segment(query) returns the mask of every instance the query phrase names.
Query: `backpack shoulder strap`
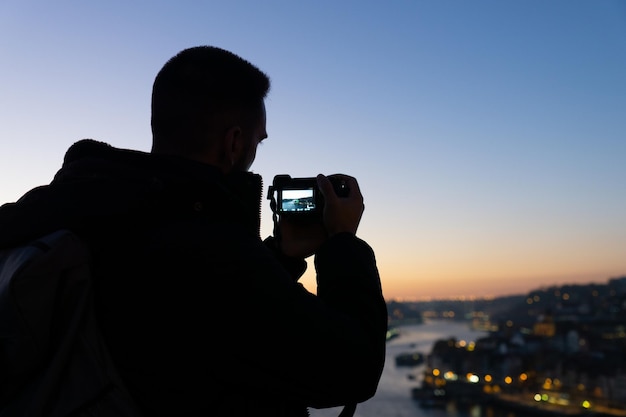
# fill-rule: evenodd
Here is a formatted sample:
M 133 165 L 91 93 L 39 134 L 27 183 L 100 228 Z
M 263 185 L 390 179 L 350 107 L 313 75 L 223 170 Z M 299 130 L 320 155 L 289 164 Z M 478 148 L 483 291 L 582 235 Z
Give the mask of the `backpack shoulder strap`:
M 126 392 L 103 342 L 95 320 L 89 248 L 69 230 L 60 230 L 20 247 L 0 250 L 0 316 L 4 318 L 0 322 L 0 416 L 67 416 L 95 403 L 118 387 Z M 128 404 L 127 412 L 114 415 L 136 416 L 132 402 L 129 398 L 118 402 L 123 409 Z

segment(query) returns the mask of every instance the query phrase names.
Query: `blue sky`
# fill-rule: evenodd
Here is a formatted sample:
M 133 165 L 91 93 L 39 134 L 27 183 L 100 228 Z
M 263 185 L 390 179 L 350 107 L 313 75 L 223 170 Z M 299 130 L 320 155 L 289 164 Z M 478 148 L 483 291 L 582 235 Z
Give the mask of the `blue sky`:
M 263 175 L 267 185 L 276 173 L 303 176 L 341 172 L 358 177 L 365 199 L 366 209 L 359 233 L 375 249 L 387 297 L 410 298 L 508 294 L 555 283 L 605 281 L 612 276 L 626 274 L 626 7 L 625 1 L 531 0 L 518 1 L 268 2 L 120 2 L 55 2 L 7 0 L 0 7 L 0 203 L 13 201 L 33 186 L 48 183 L 60 165 L 65 150 L 76 140 L 89 136 L 123 148 L 150 150 L 149 103 L 152 80 L 165 61 L 185 47 L 207 44 L 219 46 L 239 54 L 269 74 L 273 84 L 267 102 L 269 139 L 260 147 L 253 170 Z M 263 218 L 264 235 L 271 232 L 271 216 L 266 203 Z M 313 290 L 313 275 L 309 273 L 303 282 Z

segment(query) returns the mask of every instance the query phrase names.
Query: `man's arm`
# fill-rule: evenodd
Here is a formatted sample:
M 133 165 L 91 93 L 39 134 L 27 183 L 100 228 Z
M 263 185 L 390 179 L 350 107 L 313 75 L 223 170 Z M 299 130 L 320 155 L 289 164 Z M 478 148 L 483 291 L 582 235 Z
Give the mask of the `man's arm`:
M 384 363 L 387 313 L 373 251 L 367 244 L 355 236 L 364 208 L 363 199 L 356 179 L 348 176 L 341 176 L 348 186 L 349 194 L 344 197 L 337 196 L 328 178 L 318 175 L 318 185 L 325 198 L 323 221 L 318 224 L 303 224 L 285 219 L 280 220 L 281 241 L 278 259 L 288 259 L 293 260 L 316 253 L 315 261 L 318 285 L 317 298 L 310 295 L 294 295 L 295 299 L 305 298 L 297 303 L 296 311 L 306 317 L 302 322 L 312 324 L 311 334 L 316 341 L 314 358 L 310 362 L 321 360 L 309 373 L 309 379 L 317 384 L 317 388 L 310 389 L 311 393 L 319 390 L 319 396 L 311 395 L 308 399 L 313 406 L 328 406 L 347 401 L 363 401 L 374 394 Z M 314 335 L 318 329 L 320 334 Z
M 232 276 L 223 283 L 236 292 L 238 306 L 253 313 L 241 318 L 246 324 L 246 334 L 233 334 L 226 328 L 224 333 L 230 341 L 226 355 L 244 359 L 247 371 L 265 382 L 254 388 L 259 393 L 266 389 L 268 397 L 279 392 L 281 396 L 312 407 L 329 407 L 364 401 L 374 395 L 384 363 L 387 314 L 373 252 L 367 244 L 350 233 L 342 233 L 328 239 L 319 250 L 315 260 L 318 284 L 318 295 L 311 294 L 300 284 L 296 283 L 270 251 L 251 241 L 244 247 L 238 242 L 238 260 L 219 256 L 224 263 L 223 273 Z M 220 247 L 231 253 L 228 242 Z M 253 339 L 252 347 L 245 342 Z

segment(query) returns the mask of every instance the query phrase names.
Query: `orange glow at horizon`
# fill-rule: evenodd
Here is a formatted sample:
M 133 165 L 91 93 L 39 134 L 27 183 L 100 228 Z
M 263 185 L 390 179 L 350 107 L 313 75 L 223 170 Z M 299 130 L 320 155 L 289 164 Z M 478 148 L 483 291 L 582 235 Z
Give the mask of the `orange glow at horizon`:
M 493 268 L 471 272 L 451 268 L 431 270 L 409 270 L 378 263 L 384 296 L 386 300 L 419 301 L 435 299 L 460 299 L 485 298 L 525 294 L 536 289 L 571 284 L 587 284 L 591 283 L 606 284 L 609 279 L 626 275 L 626 270 L 617 267 L 613 270 L 601 270 L 583 273 L 572 268 L 562 268 L 561 271 L 556 270 L 530 270 L 515 272 L 499 270 Z M 315 274 L 311 267 L 299 281 L 311 292 L 316 292 Z
M 481 276 L 467 273 L 456 275 L 453 271 L 449 271 L 430 274 L 420 274 L 416 273 L 391 275 L 381 271 L 381 278 L 383 290 L 386 299 L 407 300 L 421 300 L 451 298 L 480 298 L 524 294 L 536 289 L 571 284 L 586 284 L 593 283 L 606 284 L 609 279 L 626 275 L 622 271 L 618 272 L 578 273 L 573 272 L 557 274 L 546 274 L 502 273 L 502 275 L 487 275 Z

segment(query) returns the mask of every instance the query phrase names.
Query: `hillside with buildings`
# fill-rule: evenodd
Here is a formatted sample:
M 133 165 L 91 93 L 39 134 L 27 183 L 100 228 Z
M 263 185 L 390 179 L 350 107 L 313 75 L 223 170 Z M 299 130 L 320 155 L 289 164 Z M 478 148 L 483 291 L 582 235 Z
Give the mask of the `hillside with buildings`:
M 433 401 L 476 399 L 524 410 L 563 415 L 593 414 L 626 416 L 626 277 L 612 278 L 605 284 L 573 285 L 555 286 L 534 290 L 525 295 L 489 300 L 440 301 L 424 303 L 389 303 L 391 323 L 431 318 L 468 321 L 472 326 L 486 331 L 487 336 L 469 344 L 453 338 L 437 342 L 427 357 L 423 386 L 415 388 L 415 399 L 432 405 Z

